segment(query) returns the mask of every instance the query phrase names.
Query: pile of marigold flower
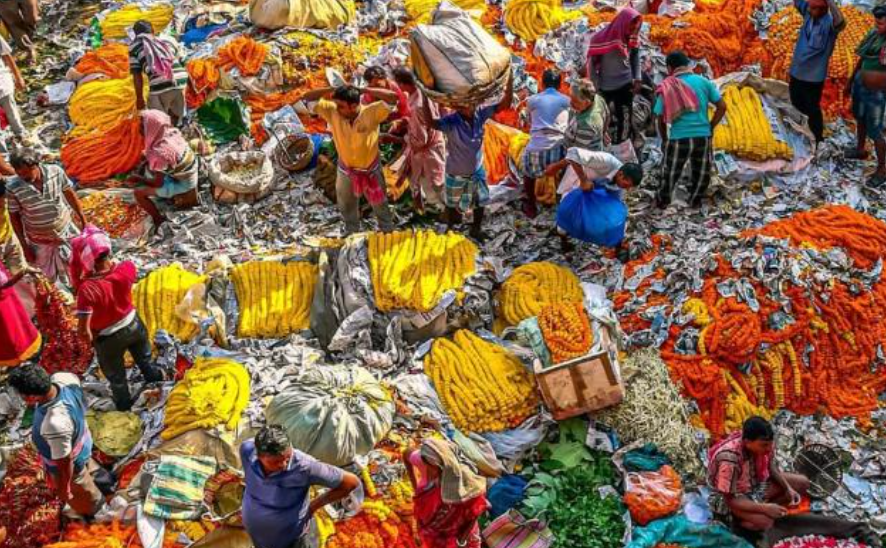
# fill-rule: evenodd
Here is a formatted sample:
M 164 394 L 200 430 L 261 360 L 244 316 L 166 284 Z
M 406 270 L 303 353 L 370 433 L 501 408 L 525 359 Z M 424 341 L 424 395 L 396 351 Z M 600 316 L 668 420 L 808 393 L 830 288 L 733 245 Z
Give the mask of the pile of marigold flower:
M 886 340 L 886 284 L 877 276 L 867 291 L 861 279 L 820 281 L 811 267 L 801 274 L 800 285 L 784 282 L 779 288 L 781 295 L 772 295 L 765 281 L 755 276 L 754 267 L 733 266 L 725 252 L 714 256 L 715 266 L 707 271 L 702 289 L 683 303 L 672 303 L 667 295 L 651 292 L 652 282 L 666 278 L 667 272 L 659 267 L 634 290 L 616 293 L 614 303 L 627 333 L 648 329 L 651 323 L 646 311 L 655 306 L 663 307 L 665 315 L 686 315 L 691 321 L 685 328 L 673 322 L 661 352 L 674 380 L 678 381 L 684 393 L 697 401 L 705 425 L 716 438 L 739 427 L 745 418 L 754 414 L 766 416 L 783 407 L 800 414 L 823 412 L 836 418 L 855 417 L 865 424 L 878 405 L 878 395 L 886 389 L 886 368 L 876 366 L 878 349 Z M 830 206 L 799 214 L 740 235 L 751 245 L 783 262 L 810 248 L 824 253 L 836 248 L 843 250 L 858 272 L 872 268 L 886 253 L 886 224 L 845 206 Z M 741 302 L 734 297 L 723 298 L 717 285 L 742 279 L 753 285 L 757 303 Z M 642 264 L 654 263 L 668 242 L 658 239 L 656 249 L 628 264 L 624 279 L 629 279 Z M 677 350 L 677 340 L 692 333 L 696 333 L 695 353 L 687 352 L 685 343 Z M 820 269 L 828 268 L 827 260 L 815 265 Z

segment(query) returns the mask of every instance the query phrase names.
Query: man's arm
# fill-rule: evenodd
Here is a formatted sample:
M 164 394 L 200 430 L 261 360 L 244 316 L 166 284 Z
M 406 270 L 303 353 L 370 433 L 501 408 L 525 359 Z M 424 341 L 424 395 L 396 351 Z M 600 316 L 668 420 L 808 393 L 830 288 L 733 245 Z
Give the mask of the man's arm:
M 588 191 L 593 189 L 593 182 L 589 180 L 589 179 L 583 165 L 577 162 L 571 160 L 567 163 L 569 163 L 570 167 L 574 170 L 577 175 L 580 182 L 580 186 L 583 191 Z
M 770 461 L 769 470 L 770 476 L 776 484 L 782 487 L 787 495 L 792 506 L 796 506 L 801 502 L 802 498 L 798 492 L 791 486 L 778 466 L 774 457 Z
M 86 224 L 86 220 L 81 207 L 79 199 L 75 192 L 72 188 L 68 188 L 63 192 L 69 204 L 74 211 L 77 218 L 79 220 L 81 229 L 85 228 Z
M 303 94 L 295 101 L 296 103 L 300 101 L 308 102 L 312 102 L 320 99 L 327 98 L 331 95 L 335 88 L 329 87 L 324 87 L 311 90 Z
M 15 233 L 20 243 L 27 262 L 33 263 L 36 257 L 31 247 L 26 240 L 24 228 L 20 213 L 17 211 L 9 211 L 10 220 L 12 224 Z
M 513 101 L 514 92 L 513 87 L 513 71 L 509 68 L 509 73 L 505 91 L 501 101 L 500 101 L 496 107 L 496 112 L 501 112 L 508 109 L 511 105 Z
M 337 502 L 347 497 L 359 484 L 359 480 L 355 474 L 343 471 L 342 479 L 339 485 L 335 488 L 328 491 L 322 495 L 312 500 L 309 505 L 309 515 L 311 515 L 324 506 Z
M 20 91 L 24 90 L 26 86 L 24 80 L 14 59 L 11 54 L 3 55 L 3 60 L 4 64 L 8 67 L 14 79 L 16 89 Z
M 841 32 L 846 26 L 846 21 L 839 5 L 833 0 L 827 0 L 827 4 L 831 15 L 833 23 L 833 27 L 837 32 Z
M 859 57 L 847 82 L 844 91 L 844 93 L 847 97 L 851 97 L 852 91 L 852 87 L 856 76 L 861 67 L 862 59 Z
M 754 513 L 763 514 L 773 519 L 777 519 L 785 516 L 787 512 L 784 508 L 778 505 L 767 503 L 758 503 L 746 497 L 738 497 L 730 495 L 725 495 L 726 501 L 729 508 L 732 512 Z
M 656 123 L 658 130 L 659 135 L 662 141 L 663 147 L 667 143 L 668 139 L 668 129 L 663 115 L 656 116 Z
M 136 98 L 136 105 L 138 110 L 140 111 L 145 109 L 146 105 L 143 92 L 144 86 L 144 78 L 143 74 L 140 70 L 132 73 L 134 89 Z
M 78 333 L 81 339 L 82 339 L 91 345 L 93 341 L 93 333 L 91 332 L 90 323 L 91 313 L 86 313 L 80 312 L 78 315 Z
M 423 115 L 432 129 L 439 130 L 441 129 L 440 118 L 435 116 L 431 109 L 430 102 L 431 101 L 429 97 L 424 96 L 422 101 L 422 105 Z
M 396 92 L 387 89 L 379 88 L 364 88 L 363 91 L 371 96 L 374 100 L 383 101 L 389 104 L 398 104 L 399 98 Z
M 70 453 L 68 456 L 55 460 L 58 472 L 58 476 L 54 479 L 56 492 L 59 499 L 66 503 L 71 499 L 71 480 L 73 476 L 74 461 Z
M 726 112 L 726 105 L 724 100 L 721 98 L 714 103 L 716 107 L 715 111 L 710 123 L 711 125 L 712 132 L 716 127 L 722 120 Z

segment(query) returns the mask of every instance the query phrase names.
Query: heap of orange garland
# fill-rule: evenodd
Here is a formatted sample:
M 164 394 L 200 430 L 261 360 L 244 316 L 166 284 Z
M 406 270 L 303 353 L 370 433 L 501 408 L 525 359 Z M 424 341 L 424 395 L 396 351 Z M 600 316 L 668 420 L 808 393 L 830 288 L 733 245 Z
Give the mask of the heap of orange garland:
M 672 325 L 661 351 L 675 381 L 680 383 L 685 394 L 697 401 L 704 424 L 715 438 L 737 429 L 746 417 L 756 414 L 767 416 L 782 408 L 801 414 L 822 412 L 837 418 L 854 417 L 867 424 L 871 412 L 878 408 L 878 395 L 886 391 L 886 365 L 878 362 L 878 350 L 886 341 L 886 284 L 880 275 L 869 291 L 860 280 L 816 282 L 808 268 L 802 273 L 803 287 L 786 282 L 779 288 L 791 305 L 785 308 L 753 274 L 752 267 L 738 272 L 723 255 L 716 255 L 717 268 L 706 273 L 703 288 L 676 310 L 667 297 L 650 291 L 653 281 L 666 279 L 667 272 L 659 268 L 633 292 L 621 291 L 613 298 L 626 333 L 648 329 L 651 323 L 640 315 L 651 307 L 665 305 L 667 315 L 688 314 L 693 318 L 689 326 Z M 741 235 L 761 253 L 764 246 L 781 251 L 782 260 L 806 247 L 823 252 L 836 248 L 842 249 L 859 272 L 871 270 L 886 254 L 886 224 L 845 206 L 830 206 L 795 215 Z M 720 282 L 742 279 L 752 282 L 760 308 L 756 311 L 734 298 L 723 298 L 716 287 Z M 672 245 L 663 237 L 654 237 L 654 249 L 626 266 L 625 279 L 629 279 L 641 265 L 647 264 Z M 676 341 L 686 327 L 698 330 L 696 354 L 679 353 L 675 348 Z M 767 238 L 787 240 L 789 247 L 779 247 L 776 241 Z M 638 308 L 635 298 L 647 299 Z

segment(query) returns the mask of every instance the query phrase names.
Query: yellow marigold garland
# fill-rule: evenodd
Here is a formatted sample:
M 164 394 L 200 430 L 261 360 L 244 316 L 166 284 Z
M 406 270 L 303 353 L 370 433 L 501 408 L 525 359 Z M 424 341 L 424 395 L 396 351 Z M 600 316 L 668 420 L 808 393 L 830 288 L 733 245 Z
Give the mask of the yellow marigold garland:
M 310 327 L 310 309 L 317 277 L 318 266 L 305 261 L 252 261 L 235 266 L 231 273 L 239 308 L 239 320 L 237 333 L 239 337 L 261 337 L 276 338 L 283 337 Z
M 374 297 L 379 311 L 386 312 L 397 309 L 405 309 L 425 312 L 437 305 L 445 292 L 462 287 L 466 279 L 475 272 L 475 261 L 478 253 L 476 245 L 462 235 L 454 233 L 441 234 L 428 230 L 387 232 L 368 235 L 368 253 Z
M 80 85 L 70 98 L 69 105 L 69 113 L 72 123 L 76 126 L 68 135 L 75 136 L 83 135 L 93 130 L 108 131 L 127 119 L 133 117 L 136 113 L 135 93 L 132 77 L 122 79 L 96 80 Z
M 222 358 L 197 358 L 193 366 L 185 373 L 184 378 L 175 385 L 170 394 L 165 408 L 164 423 L 165 428 L 161 434 L 162 439 L 170 439 L 189 431 L 199 429 L 211 429 L 221 424 L 229 430 L 236 429 L 242 414 L 249 402 L 250 390 L 250 375 L 244 366 L 231 360 Z
M 175 309 L 192 286 L 206 281 L 206 277 L 187 271 L 178 262 L 168 266 L 157 269 L 141 280 L 133 288 L 133 299 L 134 305 L 152 340 L 158 329 L 163 329 L 186 343 L 199 333 L 197 322 L 182 320 L 176 313 Z
M 173 17 L 173 5 L 164 3 L 156 4 L 147 9 L 143 9 L 136 3 L 126 5 L 120 9 L 108 13 L 99 23 L 103 40 L 127 38 L 127 32 L 138 20 L 145 20 L 151 23 L 155 33 L 159 34 L 169 25 Z
M 759 161 L 778 158 L 789 160 L 793 159 L 793 149 L 786 143 L 775 139 L 769 120 L 764 111 L 760 95 L 751 87 L 728 86 L 722 95 L 727 107 L 727 113 L 724 122 L 715 128 L 713 146 L 742 158 Z
M 546 344 L 551 353 L 554 364 L 559 363 L 587 354 L 593 343 L 593 335 L 588 317 L 581 302 L 566 302 L 545 306 L 538 317 L 538 322 Z
M 539 312 L 547 305 L 560 302 L 583 302 L 583 293 L 577 277 L 567 268 L 548 262 L 534 262 L 516 268 L 504 283 L 499 296 L 500 316 L 506 325 L 515 325 L 527 318 L 538 316 Z
M 466 432 L 481 432 L 500 431 L 517 426 L 533 413 L 539 404 L 533 377 L 516 356 L 498 345 L 486 341 L 467 330 L 462 329 L 456 332 L 451 339 L 439 338 L 435 341 L 430 352 L 425 359 L 426 372 L 430 376 L 447 412 L 457 427 Z

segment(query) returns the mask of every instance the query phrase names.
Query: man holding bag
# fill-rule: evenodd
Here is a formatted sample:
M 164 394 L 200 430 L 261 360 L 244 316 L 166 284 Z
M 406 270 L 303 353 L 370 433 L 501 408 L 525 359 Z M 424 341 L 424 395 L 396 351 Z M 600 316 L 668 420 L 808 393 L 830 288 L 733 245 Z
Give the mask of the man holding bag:
M 689 207 L 699 208 L 711 179 L 713 131 L 726 114 L 726 105 L 715 85 L 710 80 L 692 72 L 689 58 L 681 51 L 673 51 L 665 60 L 670 75 L 658 86 L 653 112 L 657 116 L 659 132 L 664 152 L 663 171 L 656 199 L 658 207 L 664 209 L 670 205 L 674 189 L 680 179 L 687 160 L 690 164 Z M 716 108 L 712 118 L 708 118 L 708 104 L 714 104 Z

